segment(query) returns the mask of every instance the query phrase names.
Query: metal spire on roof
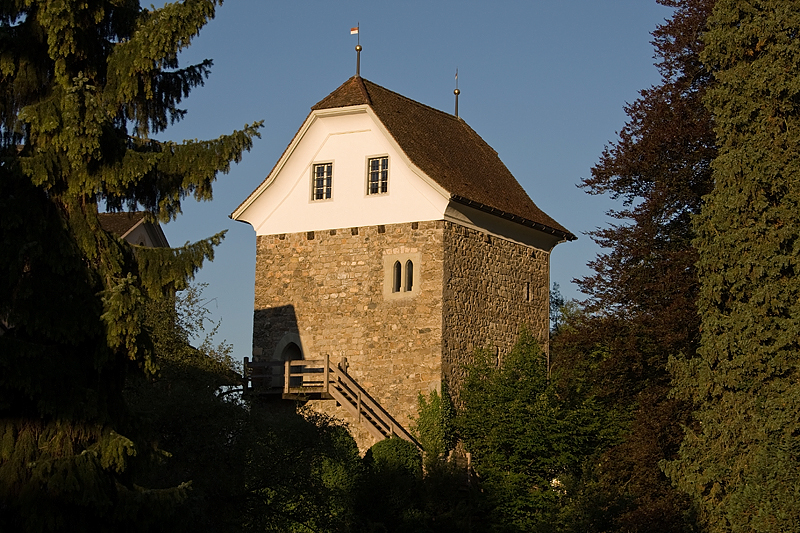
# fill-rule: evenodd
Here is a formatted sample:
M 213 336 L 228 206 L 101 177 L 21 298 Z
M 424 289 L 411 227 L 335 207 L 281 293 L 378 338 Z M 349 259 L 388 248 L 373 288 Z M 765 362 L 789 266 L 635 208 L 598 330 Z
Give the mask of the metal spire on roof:
M 458 69 L 456 69 L 455 77 L 455 81 L 456 87 L 454 91 L 455 97 L 455 115 L 457 118 L 459 114 L 458 109 L 458 103 L 460 91 L 458 88 Z
M 360 53 L 362 49 L 360 42 L 360 23 L 358 23 L 356 27 L 350 29 L 350 34 L 357 34 L 357 45 L 355 49 L 357 53 L 356 76 L 360 77 Z

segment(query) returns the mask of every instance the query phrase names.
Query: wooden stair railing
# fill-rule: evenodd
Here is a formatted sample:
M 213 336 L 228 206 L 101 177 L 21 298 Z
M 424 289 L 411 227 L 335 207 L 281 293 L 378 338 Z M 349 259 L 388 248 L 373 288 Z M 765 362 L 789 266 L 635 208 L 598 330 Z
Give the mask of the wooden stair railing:
M 243 389 L 245 393 L 266 394 L 282 394 L 283 399 L 334 399 L 341 405 L 378 440 L 396 436 L 413 443 L 420 451 L 421 446 L 411 434 L 401 425 L 347 373 L 347 362 L 345 358 L 339 365 L 332 365 L 329 355 L 325 355 L 323 359 L 305 360 L 250 362 L 248 357 L 244 361 Z

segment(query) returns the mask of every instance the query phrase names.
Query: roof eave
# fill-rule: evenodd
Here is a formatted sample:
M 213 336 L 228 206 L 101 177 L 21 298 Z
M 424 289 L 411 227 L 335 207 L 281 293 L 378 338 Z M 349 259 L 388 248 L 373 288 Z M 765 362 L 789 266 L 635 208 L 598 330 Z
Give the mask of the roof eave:
M 511 221 L 561 238 L 567 241 L 572 241 L 577 240 L 576 236 L 570 232 L 566 232 L 531 220 L 521 216 L 506 212 L 479 202 L 457 195 L 451 195 L 451 200 L 476 209 Z

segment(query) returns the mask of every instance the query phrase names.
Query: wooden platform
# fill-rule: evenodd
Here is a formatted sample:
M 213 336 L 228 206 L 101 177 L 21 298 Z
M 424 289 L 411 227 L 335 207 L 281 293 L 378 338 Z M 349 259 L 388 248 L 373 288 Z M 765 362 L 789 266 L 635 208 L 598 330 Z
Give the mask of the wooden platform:
M 321 359 L 278 362 L 272 361 L 250 361 L 248 357 L 244 359 L 243 389 L 245 394 L 256 395 L 281 395 L 282 399 L 297 400 L 334 400 L 343 407 L 378 440 L 396 436 L 413 443 L 421 452 L 423 448 L 412 435 L 402 426 L 347 373 L 347 362 L 346 358 L 337 364 L 332 364 L 328 355 Z

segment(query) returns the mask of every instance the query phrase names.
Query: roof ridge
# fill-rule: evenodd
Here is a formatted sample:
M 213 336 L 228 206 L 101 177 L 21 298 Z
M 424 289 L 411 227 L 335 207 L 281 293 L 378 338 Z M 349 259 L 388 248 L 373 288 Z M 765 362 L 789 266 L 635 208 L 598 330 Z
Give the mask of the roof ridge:
M 412 99 L 401 94 L 379 85 L 366 79 L 362 79 L 362 82 L 376 87 L 402 99 L 414 105 L 428 109 L 444 116 L 452 120 L 459 120 L 464 123 L 463 119 L 452 114 Z
M 367 105 L 372 105 L 372 101 L 362 78 L 358 75 L 356 75 L 355 78 L 360 90 L 367 101 Z
M 362 87 L 363 83 L 359 76 L 353 76 L 349 78 L 336 89 L 321 100 L 311 107 L 312 111 L 317 110 L 360 105 L 371 102 L 366 90 Z

